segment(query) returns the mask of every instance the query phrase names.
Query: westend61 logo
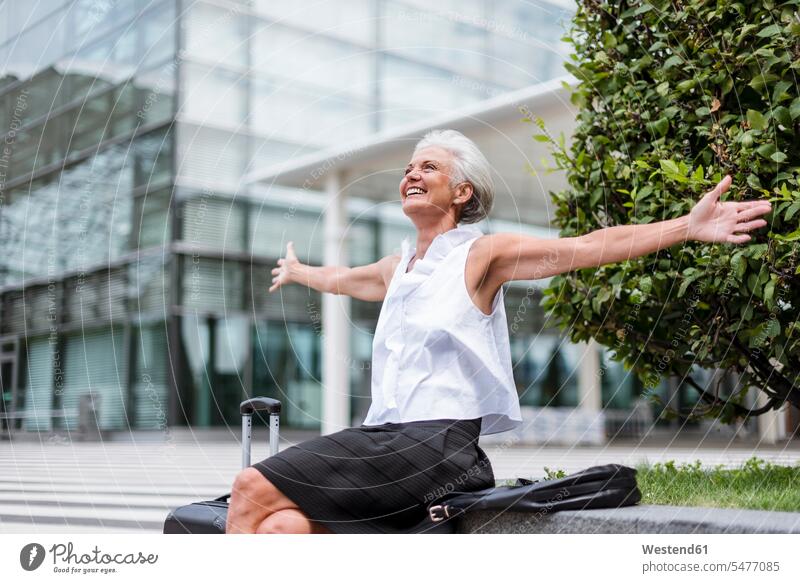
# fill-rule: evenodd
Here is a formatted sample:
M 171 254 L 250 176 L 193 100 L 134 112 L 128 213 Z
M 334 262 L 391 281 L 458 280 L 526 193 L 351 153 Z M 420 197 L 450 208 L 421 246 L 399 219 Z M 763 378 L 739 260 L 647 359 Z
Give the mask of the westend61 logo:
M 92 573 L 108 574 L 118 572 L 118 569 L 113 565 L 140 565 L 155 564 L 158 559 L 158 554 L 130 553 L 104 553 L 96 546 L 88 552 L 76 553 L 72 542 L 54 544 L 47 552 L 41 544 L 35 543 L 30 543 L 24 546 L 20 552 L 20 564 L 25 571 L 33 571 L 40 567 L 48 554 L 52 557 L 53 571 L 57 573 L 87 574 Z

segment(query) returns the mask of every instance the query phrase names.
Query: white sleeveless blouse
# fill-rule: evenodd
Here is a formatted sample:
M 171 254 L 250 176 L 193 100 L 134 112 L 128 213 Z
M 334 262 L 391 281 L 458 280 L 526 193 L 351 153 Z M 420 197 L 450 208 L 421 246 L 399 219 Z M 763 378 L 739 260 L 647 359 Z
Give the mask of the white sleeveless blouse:
M 372 403 L 363 425 L 374 425 L 436 419 L 465 419 L 482 418 L 481 435 L 508 431 L 521 425 L 520 406 L 513 377 L 508 328 L 501 287 L 494 300 L 491 315 L 484 314 L 473 302 L 467 290 L 464 276 L 467 256 L 472 243 L 484 233 L 475 225 L 461 225 L 435 237 L 423 258 L 416 261 L 411 271 L 405 272 L 416 249 L 411 247 L 407 236 L 402 242 L 402 256 L 391 281 L 380 312 L 373 343 L 372 368 Z

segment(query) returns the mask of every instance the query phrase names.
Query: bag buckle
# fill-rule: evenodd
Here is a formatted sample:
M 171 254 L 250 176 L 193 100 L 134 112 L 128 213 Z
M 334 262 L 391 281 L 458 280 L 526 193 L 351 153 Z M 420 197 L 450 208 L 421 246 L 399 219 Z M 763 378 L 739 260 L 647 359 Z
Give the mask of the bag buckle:
M 445 520 L 445 518 L 449 518 L 450 516 L 446 506 L 442 505 L 434 505 L 429 508 L 429 516 L 433 522 L 439 522 Z

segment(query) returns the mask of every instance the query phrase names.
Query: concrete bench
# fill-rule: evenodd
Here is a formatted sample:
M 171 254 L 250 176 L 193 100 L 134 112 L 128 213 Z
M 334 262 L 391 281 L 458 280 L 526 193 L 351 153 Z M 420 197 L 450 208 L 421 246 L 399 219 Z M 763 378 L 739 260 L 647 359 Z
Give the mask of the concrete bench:
M 721 508 L 648 505 L 636 505 L 622 508 L 562 511 L 540 515 L 533 513 L 476 511 L 463 516 L 457 528 L 458 533 L 555 534 L 587 534 L 591 533 L 626 534 L 658 533 L 675 534 L 752 533 L 800 533 L 800 513 Z

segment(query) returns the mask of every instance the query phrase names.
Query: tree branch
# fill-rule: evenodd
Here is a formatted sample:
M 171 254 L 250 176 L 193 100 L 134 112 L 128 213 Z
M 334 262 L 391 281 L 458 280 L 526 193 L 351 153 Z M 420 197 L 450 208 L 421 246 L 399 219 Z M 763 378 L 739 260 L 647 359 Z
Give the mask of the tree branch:
M 749 409 L 729 400 L 721 399 L 704 390 L 692 377 L 686 375 L 685 381 L 699 392 L 702 399 L 706 402 L 712 405 L 717 405 L 722 407 L 727 406 L 731 406 L 738 417 L 739 416 L 744 417 L 761 415 L 771 410 L 778 401 L 777 399 L 770 397 L 767 404 L 757 409 Z
M 749 362 L 760 379 L 776 392 L 781 401 L 788 401 L 800 408 L 800 392 L 789 379 L 788 379 L 773 366 L 769 363 L 765 363 L 761 358 L 753 356 L 749 350 L 738 338 L 734 336 L 731 343 L 744 355 L 747 356 Z

